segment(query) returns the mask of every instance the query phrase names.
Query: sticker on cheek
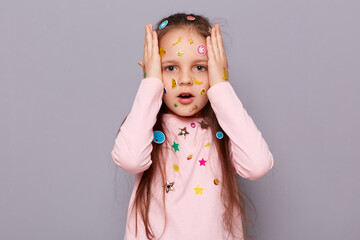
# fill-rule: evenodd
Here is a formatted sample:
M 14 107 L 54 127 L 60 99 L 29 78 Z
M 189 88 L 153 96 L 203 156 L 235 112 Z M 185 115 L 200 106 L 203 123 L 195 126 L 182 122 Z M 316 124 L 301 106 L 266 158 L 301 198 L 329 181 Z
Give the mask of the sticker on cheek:
M 174 106 L 175 107 L 179 106 L 175 103 Z
M 172 88 L 176 87 L 177 83 L 175 79 L 172 79 Z
M 202 90 L 201 88 L 200 94 L 203 95 L 206 93 L 206 89 L 204 87 Z
M 202 81 L 198 81 L 195 77 L 194 80 L 195 84 L 199 84 L 197 85 L 204 83 Z
M 160 58 L 162 58 L 162 57 L 165 53 L 166 52 L 164 48 L 160 48 L 159 50 Z
M 173 43 L 174 46 L 180 43 L 181 41 L 181 37 L 178 37 L 180 38 L 176 41 L 178 42 Z
M 168 20 L 163 21 L 159 26 L 159 29 L 163 29 L 168 23 Z
M 205 55 L 206 53 L 206 46 L 203 44 L 201 44 L 197 46 L 196 50 L 197 54 L 201 55 Z
M 180 50 L 176 52 L 178 53 L 176 54 L 179 56 L 181 56 L 185 53 L 181 50 Z

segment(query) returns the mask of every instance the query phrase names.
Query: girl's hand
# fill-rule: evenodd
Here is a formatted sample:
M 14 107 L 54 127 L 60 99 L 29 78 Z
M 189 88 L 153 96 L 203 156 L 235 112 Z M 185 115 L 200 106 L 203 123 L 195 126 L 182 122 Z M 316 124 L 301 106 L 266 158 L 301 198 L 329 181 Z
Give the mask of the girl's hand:
M 209 35 L 206 39 L 207 48 L 208 54 L 208 67 L 209 81 L 210 87 L 216 84 L 216 83 L 223 82 L 228 80 L 228 64 L 227 59 L 223 45 L 222 37 L 220 31 L 219 25 L 217 23 L 211 30 L 211 38 Z
M 162 80 L 161 65 L 159 52 L 158 41 L 157 33 L 153 30 L 153 26 L 150 24 L 146 25 L 145 24 L 145 29 L 146 33 L 144 42 L 144 46 L 143 61 L 139 61 L 138 63 L 143 69 L 144 78 L 150 77 L 154 77 L 159 79 Z

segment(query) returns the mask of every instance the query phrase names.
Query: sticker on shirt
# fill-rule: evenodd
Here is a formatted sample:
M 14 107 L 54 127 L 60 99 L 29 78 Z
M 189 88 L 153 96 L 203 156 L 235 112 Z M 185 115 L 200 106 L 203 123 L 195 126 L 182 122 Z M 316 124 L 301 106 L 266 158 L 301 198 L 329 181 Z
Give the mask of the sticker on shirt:
M 181 129 L 180 127 L 180 131 L 178 135 L 180 136 L 183 135 L 185 140 L 186 138 L 186 134 L 189 134 L 189 132 L 187 132 L 186 127 L 185 127 Z
M 174 149 L 175 153 L 177 151 L 179 151 L 179 146 L 178 148 L 179 144 L 174 141 L 173 140 L 173 145 L 170 146 Z
M 173 189 L 174 182 L 169 183 L 167 180 L 165 185 L 164 186 L 167 194 L 169 191 L 174 191 L 174 187 Z
M 156 143 L 160 144 L 164 142 L 165 140 L 165 136 L 163 132 L 159 131 L 154 131 L 153 134 L 153 141 Z
M 191 153 L 189 156 L 188 154 L 187 160 L 190 160 L 194 157 L 193 156 Z
M 203 159 L 199 160 L 200 164 L 200 166 L 207 166 L 205 164 L 207 161 L 202 158 Z
M 222 132 L 220 131 L 219 130 L 216 134 L 216 136 L 218 139 L 222 139 L 224 136 Z
M 203 192 L 204 188 L 201 188 L 199 184 L 198 184 L 196 188 L 192 188 L 195 190 L 195 195 L 201 194 L 202 196 L 203 194 Z
M 203 121 L 199 122 L 200 125 L 202 129 L 207 129 L 208 128 L 208 124 L 206 123 L 202 120 Z
M 214 180 L 214 184 L 217 185 L 221 182 L 216 178 Z

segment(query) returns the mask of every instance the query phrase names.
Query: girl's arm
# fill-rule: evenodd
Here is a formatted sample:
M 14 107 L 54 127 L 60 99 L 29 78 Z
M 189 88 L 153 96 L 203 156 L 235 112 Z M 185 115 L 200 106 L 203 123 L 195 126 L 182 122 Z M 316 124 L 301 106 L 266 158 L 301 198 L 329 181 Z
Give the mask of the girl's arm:
M 156 118 L 162 103 L 163 87 L 163 83 L 159 78 L 150 77 L 142 80 L 137 93 L 131 110 L 122 126 L 115 140 L 115 143 L 111 155 L 116 164 L 129 173 L 136 174 L 144 171 L 149 168 L 152 163 L 151 158 L 153 135 L 153 127 L 156 122 Z
M 250 180 L 256 180 L 264 176 L 272 168 L 274 163 L 273 156 L 268 147 L 268 146 L 261 133 L 257 128 L 252 119 L 248 114 L 229 82 L 222 82 L 214 85 L 208 90 L 207 95 L 220 125 L 225 132 L 229 137 L 230 155 L 236 169 L 237 173 L 241 176 Z

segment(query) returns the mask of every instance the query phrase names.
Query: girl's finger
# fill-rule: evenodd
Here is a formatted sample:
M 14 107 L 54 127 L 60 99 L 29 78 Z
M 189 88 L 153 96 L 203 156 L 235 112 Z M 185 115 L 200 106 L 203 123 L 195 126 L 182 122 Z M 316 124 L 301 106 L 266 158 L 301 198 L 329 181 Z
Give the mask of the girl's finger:
M 214 54 L 212 45 L 211 41 L 211 37 L 209 35 L 206 39 L 206 44 L 207 44 L 206 48 L 207 46 L 208 60 L 209 60 L 214 58 Z
M 148 56 L 151 56 L 152 46 L 152 33 L 151 35 L 152 30 L 150 28 L 150 23 L 147 27 L 147 36 L 146 34 L 147 42 L 147 52 Z
M 212 42 L 212 46 L 214 54 L 214 55 L 217 61 L 219 58 L 219 52 L 217 40 L 216 33 L 216 27 L 215 27 L 213 28 L 212 29 L 211 38 Z
M 146 61 L 148 53 L 147 55 L 147 52 L 148 45 L 147 36 L 147 25 L 145 25 L 145 31 L 144 46 L 143 61 Z
M 218 36 L 217 41 L 218 39 L 219 49 L 220 57 L 222 60 L 226 60 L 226 54 L 224 48 L 222 37 L 220 30 L 219 24 L 217 27 L 218 33 L 217 38 Z
M 158 39 L 156 31 L 153 31 L 153 54 L 159 54 L 158 41 Z

